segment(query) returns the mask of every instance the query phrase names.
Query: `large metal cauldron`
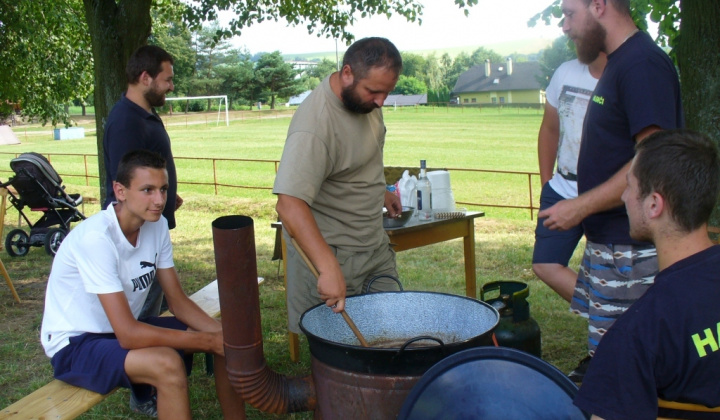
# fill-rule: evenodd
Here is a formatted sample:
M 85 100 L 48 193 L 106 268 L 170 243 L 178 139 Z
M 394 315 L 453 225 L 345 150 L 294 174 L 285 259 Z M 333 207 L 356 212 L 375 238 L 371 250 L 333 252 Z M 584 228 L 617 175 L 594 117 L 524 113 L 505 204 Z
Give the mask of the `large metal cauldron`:
M 353 296 L 346 299 L 346 310 L 371 347 L 362 347 L 341 316 L 322 304 L 308 310 L 301 316 L 300 327 L 307 337 L 313 364 L 313 377 L 317 391 L 319 417 L 327 419 L 394 419 L 413 386 L 429 368 L 447 356 L 466 349 L 492 344 L 492 332 L 499 320 L 499 313 L 487 303 L 466 297 L 440 293 L 407 291 L 403 292 L 384 292 Z
M 442 293 L 406 291 L 374 293 L 348 297 L 346 301 L 346 310 L 371 346 L 367 348 L 362 347 L 342 317 L 323 304 L 311 308 L 301 316 L 300 327 L 307 337 L 312 355 L 324 363 L 343 369 L 364 373 L 420 375 L 444 357 L 465 349 L 492 344 L 491 335 L 499 320 L 499 312 L 487 303 L 470 298 Z M 403 347 L 408 340 L 419 339 L 426 338 Z

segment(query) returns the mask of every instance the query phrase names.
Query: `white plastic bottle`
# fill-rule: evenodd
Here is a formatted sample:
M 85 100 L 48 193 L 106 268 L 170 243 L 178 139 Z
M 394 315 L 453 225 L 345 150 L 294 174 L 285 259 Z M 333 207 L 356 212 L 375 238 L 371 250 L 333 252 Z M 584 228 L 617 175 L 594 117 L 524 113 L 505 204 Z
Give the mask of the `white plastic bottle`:
M 433 217 L 431 201 L 431 184 L 426 174 L 426 160 L 420 160 L 420 174 L 416 184 L 417 196 L 417 213 L 420 221 L 430 221 Z

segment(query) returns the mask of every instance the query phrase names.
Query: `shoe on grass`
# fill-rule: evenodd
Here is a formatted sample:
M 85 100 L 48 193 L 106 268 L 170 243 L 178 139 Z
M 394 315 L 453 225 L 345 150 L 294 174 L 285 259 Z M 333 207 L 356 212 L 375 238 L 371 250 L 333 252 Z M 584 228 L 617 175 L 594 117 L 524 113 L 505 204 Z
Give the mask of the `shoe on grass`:
M 157 397 L 155 393 L 148 401 L 140 403 L 136 398 L 135 394 L 131 392 L 130 403 L 129 405 L 131 410 L 136 413 L 142 414 L 151 417 L 158 418 L 157 407 Z
M 586 373 L 589 365 L 592 360 L 592 356 L 588 355 L 580 361 L 576 368 L 567 375 L 569 379 L 576 383 L 582 383 L 584 376 Z

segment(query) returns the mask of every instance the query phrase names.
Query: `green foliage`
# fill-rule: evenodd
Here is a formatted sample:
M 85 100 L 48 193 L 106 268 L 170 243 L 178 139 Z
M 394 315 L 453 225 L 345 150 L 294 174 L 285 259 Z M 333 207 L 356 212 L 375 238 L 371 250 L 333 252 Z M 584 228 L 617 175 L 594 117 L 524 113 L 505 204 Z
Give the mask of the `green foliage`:
M 440 86 L 438 90 L 434 90 L 430 89 L 428 91 L 428 97 L 427 101 L 429 105 L 436 105 L 444 103 L 448 103 L 450 99 L 450 90 L 445 86 Z
M 503 57 L 494 51 L 487 49 L 483 47 L 480 47 L 474 51 L 470 57 L 470 61 L 468 64 L 468 68 L 473 66 L 484 65 L 487 59 L 492 63 L 499 63 L 504 62 Z
M 401 53 L 403 66 L 402 75 L 419 78 L 423 77 L 423 74 L 427 66 L 427 60 L 424 56 L 417 54 L 406 52 Z
M 258 0 L 252 1 L 200 0 L 189 4 L 185 14 L 186 21 L 198 28 L 204 21 L 213 21 L 217 19 L 217 11 L 230 10 L 235 17 L 229 24 L 229 28 L 218 30 L 215 36 L 216 41 L 233 35 L 239 35 L 245 27 L 268 20 L 284 20 L 293 26 L 304 25 L 310 33 L 316 33 L 320 36 L 330 37 L 340 39 L 348 45 L 354 40 L 354 35 L 349 31 L 357 19 L 375 15 L 401 16 L 412 22 L 421 21 L 422 4 L 414 0 L 349 0 L 342 2 L 343 7 L 338 7 L 338 3 L 333 1 L 281 2 L 274 0 Z M 467 7 L 477 4 L 477 0 L 453 0 L 457 7 L 463 9 L 468 13 Z
M 218 90 L 223 94 L 227 94 L 229 102 L 250 103 L 253 99 L 255 90 L 254 83 L 253 64 L 250 60 L 248 54 L 238 54 L 239 62 L 234 65 L 219 66 L 215 70 L 216 77 L 222 82 Z
M 394 91 L 391 93 L 396 94 L 410 95 L 421 94 L 427 92 L 427 87 L 424 82 L 415 77 L 409 77 L 404 75 L 400 75 Z
M 0 113 L 7 112 L 12 103 L 20 104 L 24 115 L 39 118 L 43 124 L 50 122 L 54 125 L 61 121 L 69 126 L 70 121 L 63 105 L 79 98 L 86 98 L 92 90 L 92 74 L 93 66 L 88 29 L 83 17 L 82 1 L 76 0 L 59 0 L 51 2 L 32 0 L 0 0 L 0 62 L 2 66 L 0 73 Z
M 279 96 L 287 98 L 302 92 L 303 88 L 302 84 L 299 79 L 294 79 L 298 72 L 291 64 L 285 63 L 280 52 L 276 51 L 262 56 L 256 64 L 255 71 L 255 78 L 257 85 L 264 94 L 270 96 L 270 103 L 271 109 L 275 109 L 275 105 L 276 97 Z
M 337 66 L 335 62 L 327 59 L 322 59 L 314 66 L 309 68 L 304 71 L 304 75 L 322 80 L 329 75 L 337 70 Z
M 539 61 L 541 66 L 542 76 L 537 77 L 538 82 L 541 83 L 543 90 L 547 87 L 556 69 L 563 63 L 569 60 L 576 58 L 574 43 L 565 36 L 561 36 L 554 40 L 551 46 L 543 50 L 541 57 Z
M 336 71 L 337 68 L 336 63 L 327 59 L 323 58 L 315 66 L 307 68 L 302 72 L 301 77 L 302 91 L 313 90 L 327 76 Z
M 174 63 L 173 67 L 175 91 L 176 95 L 181 96 L 186 96 L 190 90 L 189 86 L 192 78 L 195 73 L 196 56 L 196 52 L 193 46 L 192 33 L 183 22 L 179 13 L 162 13 L 157 8 L 152 10 L 152 16 L 153 20 L 152 33 L 148 41 L 149 44 L 158 46 L 164 49 L 173 56 Z

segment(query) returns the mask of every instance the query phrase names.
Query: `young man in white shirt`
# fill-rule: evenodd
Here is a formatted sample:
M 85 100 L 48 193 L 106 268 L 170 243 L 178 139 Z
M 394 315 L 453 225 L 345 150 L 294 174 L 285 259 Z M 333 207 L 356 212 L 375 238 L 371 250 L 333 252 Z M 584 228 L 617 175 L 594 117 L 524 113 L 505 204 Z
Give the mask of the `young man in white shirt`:
M 167 200 L 168 177 L 164 159 L 153 152 L 141 150 L 127 153 L 121 161 L 113 188 L 117 201 L 74 228 L 63 242 L 54 260 L 48 283 L 41 334 L 41 342 L 53 365 L 55 377 L 70 384 L 104 394 L 119 386 L 132 388 L 134 393 L 148 397 L 156 390 L 156 395 L 150 400 L 157 403 L 157 417 L 167 419 L 191 419 L 187 375 L 191 367 L 192 353 L 199 352 L 213 353 L 216 358 L 215 367 L 216 389 L 225 418 L 244 418 L 243 402 L 232 390 L 225 369 L 222 327 L 186 296 L 180 285 L 174 265 L 167 221 L 161 214 Z M 160 283 L 174 317 L 151 317 L 137 320 L 150 287 L 155 281 Z

